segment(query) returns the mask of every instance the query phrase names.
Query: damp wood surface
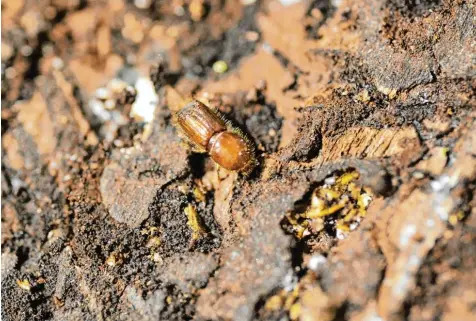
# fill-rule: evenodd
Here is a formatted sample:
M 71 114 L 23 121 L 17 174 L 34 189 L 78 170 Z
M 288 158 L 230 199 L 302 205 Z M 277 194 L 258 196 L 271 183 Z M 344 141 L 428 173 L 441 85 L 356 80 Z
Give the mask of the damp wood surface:
M 229 1 L 207 0 L 159 1 L 142 0 L 64 1 L 7 0 L 2 2 L 2 111 L 2 199 L 1 320 L 216 320 L 429 321 L 472 320 L 476 312 L 476 138 L 474 1 L 455 0 L 287 1 L 283 0 Z M 248 176 L 218 168 L 206 153 L 199 153 L 182 138 L 174 123 L 175 112 L 195 98 L 226 118 L 228 131 L 234 128 L 254 142 L 258 166 Z

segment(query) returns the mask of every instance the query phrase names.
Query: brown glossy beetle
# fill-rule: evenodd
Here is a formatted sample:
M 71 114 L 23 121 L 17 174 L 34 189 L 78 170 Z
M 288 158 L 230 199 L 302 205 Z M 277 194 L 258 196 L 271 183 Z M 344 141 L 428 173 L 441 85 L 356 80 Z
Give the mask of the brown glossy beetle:
M 255 156 L 255 150 L 253 145 L 240 130 L 231 126 L 229 122 L 225 120 L 216 111 L 212 110 L 199 101 L 194 100 L 183 107 L 175 116 L 175 123 L 184 137 L 197 152 L 207 152 L 216 163 L 227 170 L 237 171 L 246 175 L 250 173 L 257 163 Z

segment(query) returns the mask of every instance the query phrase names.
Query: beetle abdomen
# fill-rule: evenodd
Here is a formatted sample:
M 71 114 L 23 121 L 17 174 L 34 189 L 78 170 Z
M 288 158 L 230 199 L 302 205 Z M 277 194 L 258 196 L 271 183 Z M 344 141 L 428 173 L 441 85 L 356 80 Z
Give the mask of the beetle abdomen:
M 194 143 L 207 150 L 208 143 L 212 136 L 226 130 L 226 124 L 219 116 L 202 103 L 195 100 L 187 105 L 177 113 L 177 122 L 186 136 Z

